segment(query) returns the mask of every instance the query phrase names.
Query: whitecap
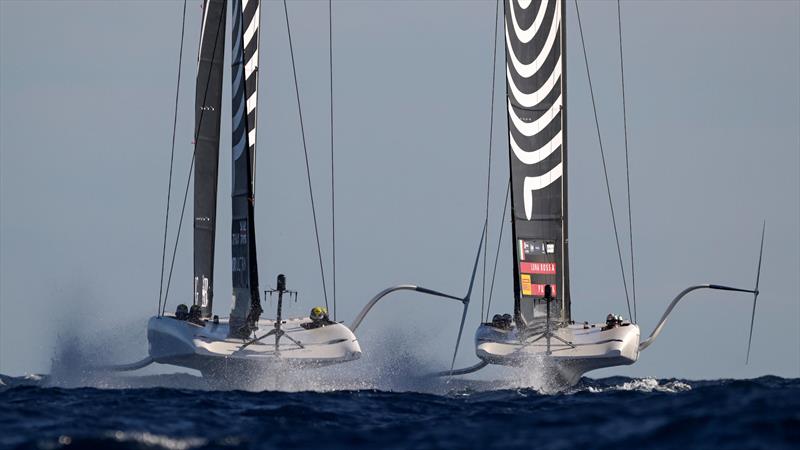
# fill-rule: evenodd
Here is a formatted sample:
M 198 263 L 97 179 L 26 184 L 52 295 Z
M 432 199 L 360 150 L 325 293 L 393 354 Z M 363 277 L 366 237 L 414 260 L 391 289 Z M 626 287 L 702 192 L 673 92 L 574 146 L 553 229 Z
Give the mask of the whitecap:
M 135 442 L 150 447 L 158 447 L 171 450 L 186 450 L 206 445 L 208 441 L 205 439 L 197 437 L 176 438 L 144 432 L 134 432 L 116 431 L 109 434 L 109 437 L 119 442 Z
M 658 392 L 669 393 L 673 393 L 686 392 L 692 389 L 690 385 L 679 380 L 675 380 L 663 382 L 654 378 L 644 378 L 640 379 L 633 379 L 620 385 L 605 387 L 595 387 L 589 386 L 587 390 L 592 393 L 598 393 L 614 391 Z

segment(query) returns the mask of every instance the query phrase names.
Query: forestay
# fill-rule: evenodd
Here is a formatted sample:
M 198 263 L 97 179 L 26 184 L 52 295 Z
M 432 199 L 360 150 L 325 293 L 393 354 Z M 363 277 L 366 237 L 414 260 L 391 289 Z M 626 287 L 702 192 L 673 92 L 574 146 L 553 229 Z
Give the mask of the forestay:
M 546 285 L 551 285 L 554 300 L 551 304 L 551 318 L 557 321 L 568 321 L 570 317 L 567 253 L 567 214 L 566 105 L 566 66 L 563 12 L 565 8 L 564 0 L 505 0 L 505 25 L 507 92 L 513 242 L 515 301 L 515 320 L 523 327 L 545 318 L 546 306 L 543 299 Z

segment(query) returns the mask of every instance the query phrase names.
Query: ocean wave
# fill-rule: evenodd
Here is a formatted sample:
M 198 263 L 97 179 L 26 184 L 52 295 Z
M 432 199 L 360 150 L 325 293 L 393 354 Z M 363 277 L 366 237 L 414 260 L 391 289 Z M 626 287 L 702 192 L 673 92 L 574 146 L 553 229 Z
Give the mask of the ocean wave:
M 154 434 L 146 432 L 132 432 L 116 431 L 108 435 L 116 442 L 131 442 L 139 444 L 143 444 L 150 447 L 157 447 L 172 450 L 185 450 L 206 445 L 208 440 L 200 437 L 180 438 L 172 438 L 168 436 Z
M 649 392 L 678 393 L 690 391 L 692 387 L 689 383 L 679 380 L 660 380 L 653 378 L 643 378 L 641 379 L 632 379 L 621 384 L 607 387 L 591 386 L 586 387 L 587 391 L 593 393 L 600 393 L 612 391 L 626 391 Z
M 46 450 L 64 448 L 134 448 L 174 450 L 187 450 L 205 448 L 212 446 L 216 448 L 223 447 L 235 448 L 241 443 L 241 439 L 233 438 L 224 439 L 211 443 L 207 438 L 197 437 L 173 437 L 145 432 L 131 432 L 118 430 L 101 433 L 95 436 L 87 435 L 81 435 L 73 436 L 66 433 L 53 438 L 37 440 L 33 442 L 29 442 L 23 446 Z
M 0 377 L 6 386 L 0 389 L 0 448 L 79 448 L 172 449 L 309 447 L 323 445 L 327 448 L 476 448 L 481 447 L 526 448 L 533 442 L 544 448 L 608 448 L 622 442 L 631 447 L 669 448 L 705 446 L 719 448 L 796 448 L 800 441 L 800 379 L 766 377 L 744 380 L 687 380 L 615 377 L 600 379 L 584 378 L 572 391 L 546 395 L 532 388 L 499 388 L 500 382 L 451 381 L 449 389 L 435 392 L 393 391 L 368 389 L 288 392 L 170 388 L 157 386 L 158 382 L 185 384 L 186 378 L 156 376 L 151 387 L 130 389 L 68 388 L 48 385 L 48 377 Z

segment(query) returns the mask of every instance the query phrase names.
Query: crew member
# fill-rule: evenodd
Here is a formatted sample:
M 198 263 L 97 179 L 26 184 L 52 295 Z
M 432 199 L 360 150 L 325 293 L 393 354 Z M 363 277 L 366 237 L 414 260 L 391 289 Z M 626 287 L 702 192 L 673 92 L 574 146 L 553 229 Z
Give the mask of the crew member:
M 318 328 L 336 323 L 329 319 L 328 311 L 325 307 L 317 306 L 312 309 L 309 316 L 312 322 L 302 324 L 303 327 L 307 329 L 313 329 Z
M 501 314 L 494 314 L 493 318 L 491 323 L 494 328 L 505 330 L 511 329 L 512 321 L 512 317 L 508 314 L 499 315 Z
M 604 331 L 617 327 L 620 323 L 617 317 L 613 314 L 608 314 L 607 317 L 606 322 L 606 326 L 601 329 Z
M 176 319 L 181 320 L 187 320 L 189 315 L 189 311 L 187 306 L 184 304 L 179 304 L 176 309 L 175 315 Z
M 202 317 L 202 311 L 199 305 L 192 305 L 189 309 L 188 317 L 187 320 L 192 323 L 199 325 L 204 325 Z

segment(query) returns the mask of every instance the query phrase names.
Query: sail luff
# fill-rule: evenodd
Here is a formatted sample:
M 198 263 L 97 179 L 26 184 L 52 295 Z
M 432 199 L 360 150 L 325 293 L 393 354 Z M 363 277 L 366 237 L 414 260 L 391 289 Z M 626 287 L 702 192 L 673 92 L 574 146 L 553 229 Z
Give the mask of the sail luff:
M 219 151 L 225 29 L 225 14 L 226 6 L 224 0 L 205 0 L 204 7 L 201 38 L 198 56 L 198 69 L 196 83 L 195 111 L 194 188 L 194 297 L 193 304 L 201 308 L 202 317 L 208 318 L 212 315 L 213 301 L 213 284 Z
M 517 239 L 516 222 L 515 217 L 517 217 L 513 192 L 511 188 L 510 198 L 511 236 L 512 257 L 513 265 L 512 276 L 513 280 L 514 304 L 513 313 L 515 320 L 520 326 L 525 326 L 521 315 L 519 293 L 521 292 L 519 271 L 517 269 L 517 261 L 519 261 Z M 509 185 L 513 187 L 514 181 L 513 173 L 514 171 L 514 162 L 511 150 L 509 153 Z M 508 32 L 507 18 L 508 12 L 508 0 L 503 0 L 504 4 L 504 28 L 506 35 Z M 508 68 L 508 55 L 509 51 L 508 46 L 508 41 L 507 39 L 504 54 L 504 66 Z M 512 127 L 511 116 L 509 113 L 508 128 Z M 508 110 L 511 107 L 507 89 L 506 95 L 509 100 Z M 508 79 L 505 83 L 508 84 Z M 511 144 L 509 141 L 509 148 Z
M 258 278 L 254 218 L 254 170 L 257 100 L 259 0 L 250 0 L 244 3 L 240 0 L 233 0 L 232 15 L 232 78 L 232 160 L 232 264 L 233 306 L 230 318 L 231 335 L 247 336 L 259 318 L 261 311 Z
M 563 293 L 562 316 L 562 320 L 567 321 L 571 320 L 571 302 L 569 276 L 568 203 L 568 154 L 567 150 L 568 146 L 567 142 L 568 134 L 567 130 L 568 116 L 568 112 L 566 108 L 562 108 L 561 115 L 562 141 L 562 159 L 563 173 L 561 181 L 562 185 L 562 278 Z M 567 105 L 567 96 L 568 90 L 566 89 L 567 73 L 567 62 L 566 53 L 567 39 L 566 32 L 567 28 L 566 21 L 566 0 L 559 0 L 561 3 L 561 16 L 560 39 L 562 59 L 562 67 L 561 88 L 563 105 Z
M 510 163 L 515 302 L 515 318 L 521 327 L 529 326 L 537 319 L 544 319 L 546 306 L 543 300 L 546 284 L 551 286 L 555 300 L 551 305 L 551 318 L 558 321 L 569 321 L 567 261 L 566 154 L 565 124 L 566 118 L 565 56 L 564 49 L 563 0 L 536 0 L 524 3 L 517 0 L 505 0 L 505 24 L 509 157 Z

